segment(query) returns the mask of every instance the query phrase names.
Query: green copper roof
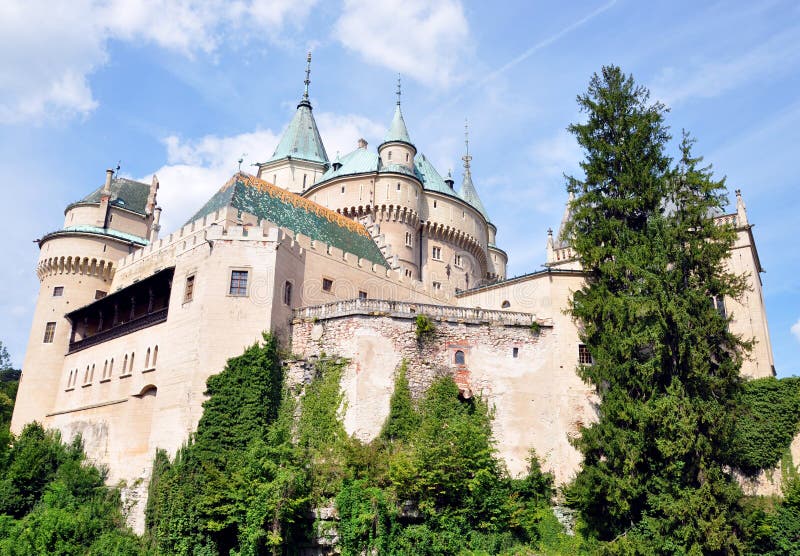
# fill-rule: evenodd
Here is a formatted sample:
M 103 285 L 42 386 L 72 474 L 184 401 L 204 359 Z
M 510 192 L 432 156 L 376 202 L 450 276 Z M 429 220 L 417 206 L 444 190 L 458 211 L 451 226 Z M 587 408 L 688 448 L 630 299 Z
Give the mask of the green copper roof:
M 470 168 L 468 166 L 465 170 L 464 177 L 459 195 L 465 201 L 483 215 L 488 223 L 490 220 L 488 214 L 484 206 L 479 197 L 472 181 Z
M 336 169 L 332 166 L 323 174 L 318 183 L 340 176 L 351 175 L 373 172 L 377 171 L 378 167 L 378 157 L 377 153 L 371 152 L 364 148 L 359 148 L 339 158 L 337 163 L 342 165 Z
M 420 176 L 425 189 L 453 196 L 457 193 L 446 184 L 441 176 L 424 154 L 415 157 L 415 163 L 416 169 Z
M 147 200 L 150 190 L 150 185 L 125 178 L 113 178 L 111 184 L 111 204 L 143 215 L 146 214 L 146 208 Z M 68 206 L 67 209 L 74 205 L 82 203 L 90 203 L 99 204 L 101 200 L 103 185 L 90 194 L 78 201 Z
M 56 235 L 75 233 L 81 233 L 99 235 L 110 237 L 144 246 L 150 242 L 147 239 L 131 234 L 126 233 L 110 228 L 105 229 L 97 226 L 80 225 L 78 226 L 68 226 L 61 230 L 54 232 L 48 234 L 42 238 L 43 240 L 48 237 Z
M 268 183 L 251 175 L 240 172 L 234 175 L 189 221 L 193 221 L 225 207 L 230 207 L 251 214 L 285 228 L 338 248 L 364 259 L 384 266 L 388 266 L 380 250 L 374 242 L 364 226 L 316 203 Z
M 310 102 L 304 98 L 298 105 L 297 110 L 289 125 L 283 135 L 271 158 L 266 162 L 271 162 L 289 157 L 324 164 L 330 163 L 326 152 L 313 115 Z
M 406 125 L 404 121 L 400 105 L 398 101 L 391 124 L 384 138 L 384 143 L 395 141 L 406 142 L 404 143 L 412 144 Z

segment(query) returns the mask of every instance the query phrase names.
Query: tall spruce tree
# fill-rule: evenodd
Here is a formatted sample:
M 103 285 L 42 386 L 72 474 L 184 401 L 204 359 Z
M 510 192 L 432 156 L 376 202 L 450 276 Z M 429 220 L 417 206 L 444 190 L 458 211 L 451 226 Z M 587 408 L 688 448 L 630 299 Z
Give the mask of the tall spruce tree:
M 569 126 L 586 155 L 581 165 L 586 178 L 568 177 L 568 190 L 575 195 L 565 234 L 580 259 L 587 278 L 585 286 L 574 294 L 570 312 L 582 325 L 582 339 L 592 355 L 593 364 L 579 368 L 580 376 L 595 387 L 600 399 L 597 423 L 584 428 L 576 444 L 586 459 L 567 496 L 580 509 L 590 533 L 612 543 L 611 553 L 739 553 L 736 524 L 740 489 L 725 468 L 725 455 L 740 387 L 739 370 L 746 343 L 729 332 L 726 320 L 711 300 L 743 293 L 744 281 L 726 271 L 724 263 L 736 235 L 732 227 L 717 225 L 712 216 L 726 205 L 724 181 L 717 181 L 691 152 L 692 140 L 684 135 L 679 162 L 675 166 L 665 150 L 670 137 L 664 118 L 667 109 L 660 103 L 650 103 L 649 92 L 613 65 L 592 78 L 587 92 L 577 99 L 588 120 Z

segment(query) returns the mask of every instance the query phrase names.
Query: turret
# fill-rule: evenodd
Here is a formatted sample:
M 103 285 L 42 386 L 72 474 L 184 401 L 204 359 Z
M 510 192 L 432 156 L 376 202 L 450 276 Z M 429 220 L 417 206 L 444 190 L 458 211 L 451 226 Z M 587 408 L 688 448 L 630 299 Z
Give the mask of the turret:
M 273 154 L 266 162 L 260 163 L 257 177 L 295 193 L 301 193 L 313 185 L 329 167 L 329 160 L 313 115 L 309 94 L 311 53 L 308 53 L 304 93 L 293 118 L 284 132 Z
M 401 86 L 400 79 L 398 76 L 397 95 L 397 101 L 395 110 L 392 121 L 382 143 L 378 146 L 378 152 L 380 156 L 383 167 L 390 167 L 393 165 L 400 165 L 413 172 L 414 164 L 414 158 L 417 152 L 416 148 L 411 141 L 403 116 L 401 108 Z
M 153 218 L 145 213 L 150 186 L 127 179 L 115 178 L 109 169 L 103 186 L 65 209 L 65 226 L 60 230 L 49 233 L 37 240 L 40 252 L 36 273 L 41 283 L 32 323 L 11 430 L 18 433 L 27 422 L 42 421 L 51 410 L 59 388 L 68 388 L 68 376 L 64 375 L 64 355 L 70 352 L 72 324 L 64 315 L 109 293 L 117 261 L 135 250 L 147 244 Z

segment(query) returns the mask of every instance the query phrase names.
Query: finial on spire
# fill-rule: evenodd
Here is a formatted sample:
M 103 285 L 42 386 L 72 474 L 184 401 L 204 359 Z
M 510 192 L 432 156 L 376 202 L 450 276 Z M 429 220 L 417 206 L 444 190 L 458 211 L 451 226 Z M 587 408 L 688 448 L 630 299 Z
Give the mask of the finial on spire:
M 464 167 L 467 172 L 470 170 L 470 163 L 472 158 L 469 153 L 469 136 L 468 121 L 465 117 L 465 156 L 461 157 L 464 162 Z
M 400 106 L 401 104 L 401 76 L 398 72 L 397 85 L 397 89 L 396 93 L 397 97 L 397 105 Z
M 311 73 L 311 57 L 312 55 L 310 50 L 307 55 L 307 62 L 306 77 L 304 82 L 305 84 L 305 88 L 303 98 L 304 101 L 308 101 L 309 99 L 310 71 Z

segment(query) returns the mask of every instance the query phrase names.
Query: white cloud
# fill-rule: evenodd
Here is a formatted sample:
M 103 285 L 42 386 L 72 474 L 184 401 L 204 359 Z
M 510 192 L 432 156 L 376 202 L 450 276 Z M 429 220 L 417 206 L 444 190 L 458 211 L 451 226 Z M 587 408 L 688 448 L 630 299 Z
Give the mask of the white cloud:
M 88 114 L 99 105 L 89 86 L 88 77 L 108 60 L 107 46 L 108 40 L 140 41 L 189 56 L 199 52 L 208 53 L 215 51 L 226 34 L 235 33 L 248 39 L 275 36 L 287 22 L 298 23 L 305 19 L 316 0 L 243 0 L 232 3 L 221 0 L 186 0 L 178 2 L 166 0 L 73 0 L 69 2 L 49 2 L 45 0 L 5 0 L 0 7 L 0 123 L 39 122 Z
M 256 130 L 236 135 L 224 137 L 209 135 L 196 139 L 184 140 L 174 134 L 163 139 L 167 154 L 167 164 L 156 170 L 160 185 L 158 200 L 163 209 L 162 220 L 162 229 L 166 234 L 174 231 L 191 217 L 238 169 L 238 159 L 244 155 L 242 170 L 251 173 L 255 173 L 252 163 L 265 160 L 272 154 L 281 136 L 270 130 Z M 379 137 L 383 132 L 382 126 L 362 116 L 350 114 L 342 115 L 323 112 L 315 115 L 329 157 L 334 157 L 338 149 L 343 155 L 355 149 L 358 137 L 370 138 Z M 151 174 L 139 180 L 148 184 L 152 178 Z
M 423 82 L 443 86 L 451 85 L 456 78 L 456 70 L 460 57 L 469 50 L 469 27 L 461 3 L 455 0 L 345 0 L 343 11 L 334 28 L 334 36 L 346 47 L 358 53 L 368 62 L 383 66 Z
M 791 326 L 790 330 L 797 340 L 800 341 L 800 318 L 796 323 Z

